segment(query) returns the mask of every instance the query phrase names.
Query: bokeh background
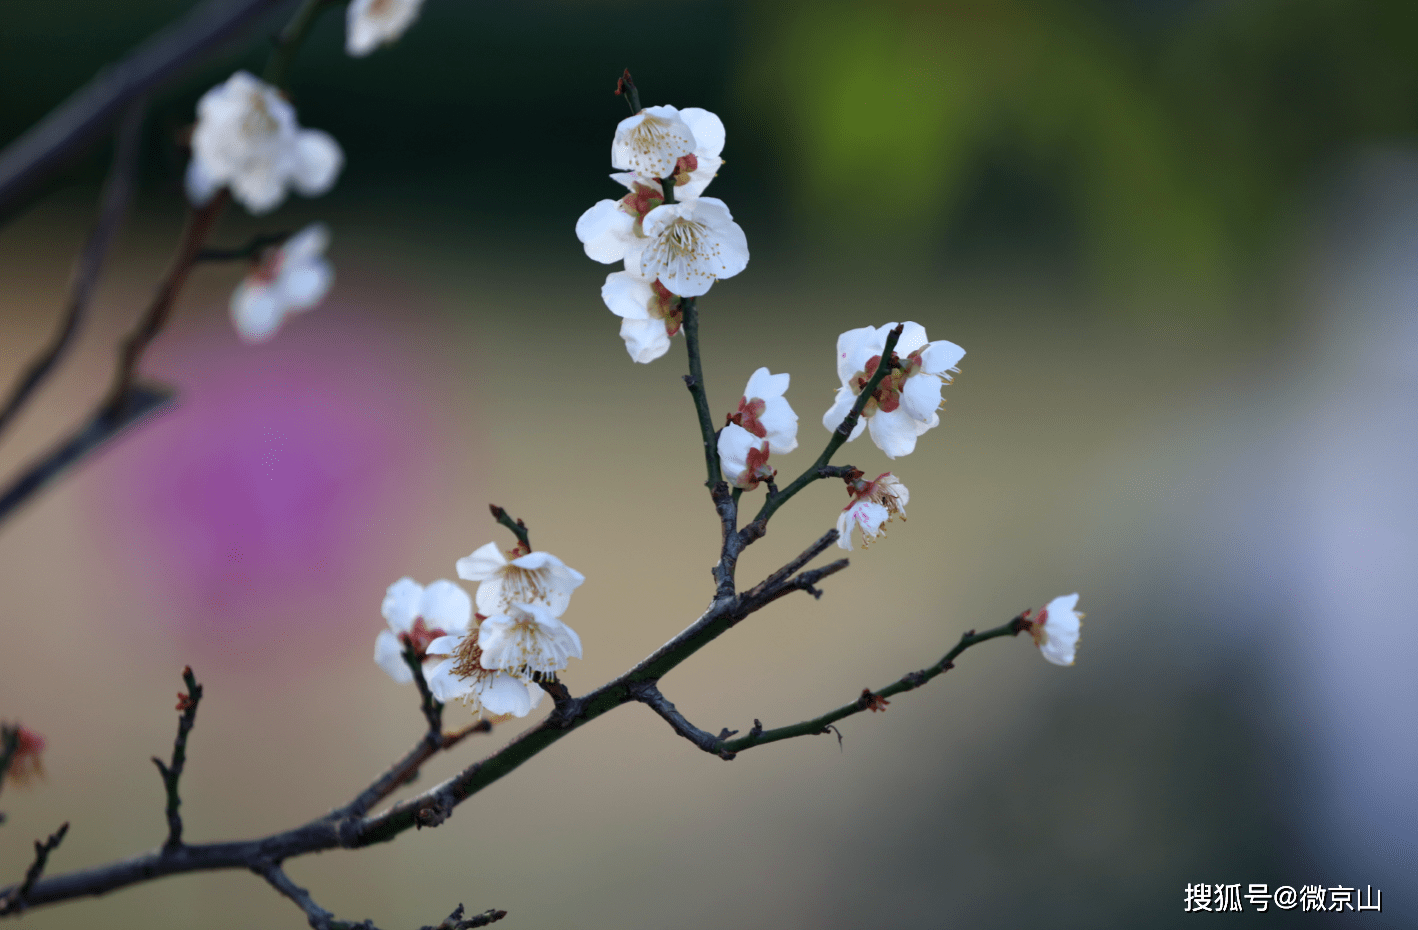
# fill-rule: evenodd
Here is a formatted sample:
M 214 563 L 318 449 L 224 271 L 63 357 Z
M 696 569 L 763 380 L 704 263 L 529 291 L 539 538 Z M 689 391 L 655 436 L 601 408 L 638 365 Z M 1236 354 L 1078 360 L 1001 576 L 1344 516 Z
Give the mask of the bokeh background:
M 704 729 L 797 722 L 936 660 L 960 635 L 1077 589 L 1088 617 L 1077 666 L 1049 667 L 1025 640 L 972 649 L 948 676 L 828 735 L 756 749 L 727 764 L 703 755 L 635 705 L 602 718 L 462 806 L 447 825 L 374 849 L 293 860 L 289 872 L 338 916 L 400 928 L 435 922 L 457 904 L 508 909 L 513 927 L 927 927 L 1416 926 L 1418 491 L 1418 10 L 1403 0 L 1098 0 L 1094 2 L 430 2 L 402 42 L 359 61 L 343 57 L 341 16 L 322 20 L 293 74 L 300 119 L 339 138 L 349 159 L 335 192 L 256 220 L 232 210 L 216 235 L 222 245 L 321 218 L 332 226 L 337 282 L 327 301 L 258 348 L 237 342 L 225 308 L 240 267 L 203 266 L 144 367 L 182 393 L 179 408 L 125 436 L 0 527 L 0 713 L 45 733 L 47 779 L 0 795 L 0 877 L 21 875 L 34 837 L 74 824 L 50 871 L 80 868 L 155 846 L 164 837 L 161 786 L 148 757 L 170 751 L 180 667 L 190 662 L 206 686 L 182 790 L 191 841 L 244 837 L 289 827 L 343 803 L 420 733 L 415 698 L 371 663 L 383 588 L 401 576 L 452 577 L 454 560 L 502 534 L 486 516 L 490 500 L 528 521 L 534 540 L 588 575 L 568 617 L 587 647 L 564 678 L 578 692 L 610 679 L 691 622 L 708 600 L 717 526 L 701 486 L 696 429 L 680 379 L 683 349 L 647 367 L 629 362 L 572 227 L 585 207 L 614 193 L 606 149 L 625 105 L 610 90 L 630 65 L 648 102 L 712 108 L 728 125 L 727 163 L 713 187 L 748 232 L 752 263 L 701 301 L 711 404 L 729 410 L 754 367 L 791 371 L 804 449 L 779 464 L 794 474 L 827 436 L 818 424 L 835 386 L 831 347 L 844 328 L 911 318 L 969 350 L 937 429 L 899 463 L 858 440 L 843 457 L 870 472 L 894 468 L 912 488 L 911 518 L 828 583 L 822 601 L 785 599 L 734 630 L 662 682 L 669 697 Z M 142 189 L 70 363 L 0 443 L 0 475 L 18 469 L 83 417 L 107 381 L 115 339 L 136 319 L 174 243 L 181 212 L 179 138 L 200 93 L 239 66 L 259 70 L 266 40 L 256 33 L 153 99 Z M 55 4 L 14 0 L 0 29 L 0 136 L 8 140 L 188 4 L 179 0 Z M 0 230 L 0 381 L 8 382 L 53 330 L 108 156 L 100 147 Z M 24 916 L 31 928 L 301 927 L 304 917 L 254 875 L 181 876 Z M 1383 913 L 1185 915 L 1184 887 L 1192 882 L 1375 887 Z M 751 582 L 833 523 L 842 492 L 823 483 L 785 510 L 739 570 Z M 519 731 L 513 721 L 427 767 L 420 788 L 471 762 Z

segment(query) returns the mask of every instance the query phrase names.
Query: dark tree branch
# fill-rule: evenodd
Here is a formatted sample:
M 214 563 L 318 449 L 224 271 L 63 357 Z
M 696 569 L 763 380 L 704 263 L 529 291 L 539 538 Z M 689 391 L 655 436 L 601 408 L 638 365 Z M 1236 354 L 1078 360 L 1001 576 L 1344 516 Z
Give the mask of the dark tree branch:
M 228 249 L 204 248 L 198 251 L 194 258 L 194 263 L 235 261 L 253 259 L 266 249 L 284 242 L 292 236 L 288 230 L 275 233 L 254 235 L 244 246 Z
M 332 930 L 334 915 L 314 902 L 307 890 L 295 884 L 278 864 L 270 860 L 260 860 L 251 866 L 252 871 L 264 878 L 272 887 L 299 906 L 305 912 L 309 925 L 316 930 Z
M 19 749 L 20 739 L 20 725 L 0 725 L 0 788 L 3 788 L 5 777 Z
M 460 903 L 456 909 L 443 921 L 436 925 L 422 927 L 420 930 L 468 930 L 489 925 L 502 919 L 508 914 L 505 910 L 491 909 L 469 918 L 464 917 L 464 906 Z
M 50 854 L 62 841 L 69 828 L 70 823 L 66 822 L 42 844 L 39 840 L 34 841 L 35 857 L 23 880 L 19 885 L 6 890 L 0 894 L 0 917 L 23 911 L 29 904 L 28 896 L 43 872 Z
M 720 748 L 725 740 L 738 732 L 725 729 L 717 737 L 692 725 L 659 690 L 656 682 L 648 681 L 631 685 L 630 690 L 635 699 L 647 705 L 668 722 L 675 732 L 708 753 L 721 755 L 725 760 L 730 760 L 734 757 L 732 753 L 725 754 L 720 752 Z
M 363 817 L 377 803 L 387 797 L 400 787 L 414 780 L 423 764 L 430 758 L 440 752 L 449 750 L 470 735 L 490 732 L 494 726 L 484 718 L 452 734 L 436 734 L 428 731 L 419 743 L 345 807 L 333 811 L 328 817 L 335 820 Z
M 290 4 L 292 0 L 209 0 L 158 32 L 122 60 L 106 68 L 0 153 L 0 220 L 7 219 L 27 203 L 42 182 L 108 133 L 116 120 L 139 98 L 144 97 L 247 30 L 270 12 Z
M 502 507 L 490 504 L 489 508 L 493 517 L 498 523 L 511 531 L 516 537 L 521 547 L 529 554 L 532 550 L 529 539 L 529 532 L 524 522 L 520 519 L 514 520 Z
M 173 849 L 182 845 L 183 824 L 179 812 L 181 803 L 178 787 L 185 763 L 187 739 L 194 724 L 198 705 L 203 695 L 203 689 L 189 666 L 183 669 L 183 678 L 188 690 L 185 694 L 179 693 L 176 709 L 181 712 L 170 764 L 166 764 L 158 757 L 151 758 L 162 776 L 166 793 L 166 816 L 169 830 L 164 849 Z
M 344 0 L 303 0 L 295 13 L 275 38 L 275 43 L 263 74 L 264 81 L 284 90 L 288 90 L 290 69 L 298 52 L 320 15 L 328 8 Z
M 114 156 L 101 198 L 99 216 L 80 254 L 75 270 L 67 308 L 59 329 L 49 346 L 33 360 L 17 381 L 9 398 L 0 409 L 0 433 L 6 428 L 37 389 L 52 372 L 71 344 L 81 325 L 105 258 L 127 211 L 133 190 L 145 104 L 140 98 L 130 105 L 119 128 Z
M 105 403 L 72 434 L 31 464 L 0 491 L 0 523 L 22 504 L 71 467 L 115 438 L 129 428 L 170 406 L 175 395 L 170 388 L 151 383 L 136 383 L 131 385 L 125 398 L 113 410 Z
M 895 363 L 894 350 L 904 329 L 904 325 L 897 325 L 888 335 L 876 370 L 861 391 L 849 413 L 834 431 L 824 451 L 812 465 L 779 493 L 769 495 L 753 520 L 741 531 L 746 545 L 761 537 L 766 531 L 768 521 L 780 507 L 811 482 L 827 476 L 820 473 L 829 466 L 832 457 L 848 440 L 868 402 Z
M 694 401 L 701 435 L 707 475 L 706 486 L 712 490 L 722 481 L 722 477 L 717 450 L 717 440 L 705 387 L 699 339 L 699 322 L 696 297 L 683 297 L 679 303 L 682 314 L 682 328 L 685 335 L 688 357 L 689 373 L 684 379 Z M 666 178 L 663 185 L 669 198 L 671 180 Z M 673 202 L 667 198 L 666 203 Z

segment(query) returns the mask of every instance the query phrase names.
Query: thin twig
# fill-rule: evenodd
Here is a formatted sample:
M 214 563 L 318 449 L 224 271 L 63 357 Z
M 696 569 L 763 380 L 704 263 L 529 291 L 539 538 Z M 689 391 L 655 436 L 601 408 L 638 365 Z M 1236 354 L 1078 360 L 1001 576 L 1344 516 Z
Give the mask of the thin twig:
M 288 4 L 291 0 L 207 0 L 177 21 L 160 30 L 122 60 L 107 67 L 0 153 L 0 222 L 10 217 L 36 194 L 42 182 L 69 163 L 92 144 L 102 139 L 133 101 L 150 94 L 252 26 L 271 11 Z
M 234 261 L 254 258 L 266 249 L 284 242 L 292 235 L 288 230 L 282 232 L 255 235 L 243 246 L 229 249 L 203 248 L 194 256 L 194 263 Z
M 529 532 L 523 520 L 514 520 L 501 506 L 490 504 L 489 508 L 492 516 L 497 522 L 511 531 L 517 538 L 521 548 L 529 554 L 532 550 L 529 539 Z
M 411 639 L 405 635 L 403 642 L 402 658 L 412 673 L 420 698 L 421 711 L 428 726 L 428 733 L 441 740 L 443 704 L 434 697 L 425 678 L 422 661 L 416 651 Z
M 69 823 L 65 822 L 45 842 L 34 841 L 35 857 L 23 880 L 19 885 L 0 894 L 0 917 L 22 911 L 29 905 L 28 896 L 43 872 L 50 854 L 62 842 L 69 828 Z
M 252 870 L 265 879 L 272 887 L 299 906 L 306 915 L 310 926 L 316 930 L 332 930 L 333 913 L 319 906 L 312 898 L 307 890 L 295 884 L 277 863 L 268 859 L 258 861 L 251 866 Z
M 387 797 L 400 787 L 412 781 L 424 763 L 438 752 L 447 751 L 471 735 L 491 732 L 493 726 L 490 721 L 483 719 L 453 733 L 438 735 L 426 732 L 420 742 L 346 806 L 331 812 L 328 819 L 339 820 L 362 817 L 375 805 Z
M 178 789 L 186 758 L 186 746 L 189 734 L 194 724 L 198 705 L 203 695 L 203 688 L 196 680 L 192 670 L 189 665 L 183 669 L 183 678 L 188 690 L 184 693 L 179 693 L 176 709 L 181 712 L 170 764 L 166 764 L 158 757 L 151 758 L 162 776 L 166 793 L 166 816 L 169 830 L 167 839 L 164 844 L 165 849 L 176 849 L 182 845 L 183 824 L 179 812 L 181 802 Z
M 20 741 L 20 726 L 4 724 L 0 726 L 0 788 L 3 788 L 5 777 L 19 749 Z
M 699 320 L 697 310 L 697 297 L 683 297 L 679 303 L 682 314 L 682 325 L 687 347 L 689 374 L 683 379 L 693 398 L 703 447 L 707 477 L 706 486 L 712 489 L 723 480 L 717 450 L 717 440 L 706 392 L 699 339 Z
M 322 12 L 341 0 L 303 0 L 302 4 L 276 37 L 274 46 L 263 73 L 263 80 L 283 90 L 288 90 L 289 74 L 296 55 Z
M 138 99 L 129 106 L 118 131 L 114 155 L 101 197 L 98 219 L 81 252 L 75 269 L 67 307 L 59 328 L 50 345 L 34 359 L 17 381 L 9 398 L 0 409 L 0 433 L 5 429 L 32 395 L 56 367 L 80 328 L 104 261 L 128 208 L 134 184 L 144 114 L 146 109 L 145 101 Z

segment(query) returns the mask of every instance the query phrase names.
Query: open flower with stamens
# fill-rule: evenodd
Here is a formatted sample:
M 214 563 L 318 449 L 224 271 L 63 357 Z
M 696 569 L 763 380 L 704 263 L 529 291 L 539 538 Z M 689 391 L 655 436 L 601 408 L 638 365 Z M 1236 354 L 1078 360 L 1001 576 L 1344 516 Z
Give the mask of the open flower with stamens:
M 749 259 L 746 237 L 725 204 L 716 198 L 702 197 L 684 203 L 664 204 L 653 209 L 643 219 L 643 230 L 647 240 L 639 254 L 639 271 L 642 277 L 659 280 L 671 293 L 686 297 L 704 295 L 718 279 L 731 277 L 745 269 Z M 628 268 L 634 257 L 633 253 L 627 253 L 626 259 Z
M 347 9 L 346 40 L 347 51 L 351 56 L 360 57 L 367 55 L 377 47 L 394 42 L 409 28 L 417 17 L 425 0 L 352 0 Z
M 602 297 L 607 307 L 622 319 L 620 334 L 632 359 L 636 362 L 647 363 L 661 357 L 670 349 L 671 337 L 680 331 L 682 320 L 679 297 L 672 294 L 657 281 L 649 280 L 627 271 L 609 273 L 602 291 Z
M 19 787 L 27 785 L 34 779 L 43 777 L 42 753 L 46 746 L 46 740 L 42 735 L 22 724 L 18 724 L 13 727 L 15 746 L 15 750 L 4 776 L 6 780 Z
M 757 437 L 768 441 L 773 453 L 785 454 L 797 448 L 797 416 L 784 396 L 790 382 L 789 373 L 772 374 L 767 367 L 760 367 L 749 379 L 737 410 L 726 418 L 726 423 L 738 424 Z
M 519 717 L 527 716 L 540 702 L 543 691 L 538 684 L 505 671 L 485 668 L 482 663 L 482 652 L 479 642 L 479 627 L 475 626 L 464 635 L 444 637 L 430 644 L 430 651 L 447 655 L 428 676 L 430 691 L 443 704 L 460 697 L 474 711 L 497 715 L 508 714 Z
M 471 628 L 472 604 L 468 594 L 459 586 L 450 580 L 438 580 L 426 587 L 405 576 L 389 587 L 380 609 L 390 628 L 377 635 L 374 659 L 397 683 L 407 683 L 413 681 L 413 674 L 401 655 L 407 642 L 421 660 L 426 678 L 441 659 L 430 657 L 430 644 L 437 639 L 450 635 L 461 636 Z
M 756 488 L 760 481 L 771 480 L 777 472 L 767 464 L 770 452 L 770 442 L 757 436 L 738 424 L 730 423 L 720 431 L 717 446 L 724 480 L 734 487 L 749 490 Z
M 508 612 L 494 615 L 481 620 L 478 637 L 482 667 L 490 669 L 499 669 L 522 678 L 552 674 L 566 668 L 570 658 L 582 658 L 582 646 L 578 635 L 558 618 L 554 612 L 541 603 L 516 603 Z
M 456 562 L 456 570 L 460 578 L 480 582 L 475 597 L 478 612 L 487 616 L 504 614 L 520 603 L 544 604 L 555 617 L 565 612 L 573 591 L 585 581 L 585 577 L 548 552 L 522 553 L 520 548 L 512 550 L 510 561 L 494 543 L 489 543 Z
M 675 181 L 674 194 L 676 201 L 687 201 L 699 197 L 716 175 L 723 162 L 721 155 L 725 141 L 725 128 L 717 115 L 701 108 L 687 108 L 678 112 L 679 116 L 692 132 L 695 142 L 693 151 L 678 158 L 671 173 Z M 663 191 L 660 180 L 665 175 L 652 175 L 633 170 L 612 174 L 611 177 L 634 192 L 638 186 L 650 190 L 663 201 Z
M 868 426 L 873 442 L 890 458 L 908 454 L 915 449 L 917 437 L 940 423 L 937 411 L 942 402 L 941 391 L 966 351 L 954 343 L 942 340 L 929 343 L 924 326 L 907 321 L 893 353 L 892 367 L 866 405 L 848 440 L 854 440 Z M 831 408 L 824 414 L 823 424 L 830 432 L 843 423 L 860 393 L 877 370 L 888 334 L 898 324 L 888 323 L 878 328 L 866 327 L 845 332 L 838 339 L 837 366 L 842 385 Z
M 240 70 L 223 83 L 207 91 L 197 104 L 198 119 L 191 138 L 192 154 L 186 177 L 187 194 L 194 204 L 205 204 L 221 187 L 229 187 L 233 197 L 255 214 L 267 213 L 283 201 L 290 186 L 307 197 L 322 194 L 333 185 L 343 163 L 343 153 L 333 138 L 323 131 L 300 128 L 293 107 L 276 88 Z
M 331 285 L 334 273 L 323 255 L 330 239 L 325 225 L 317 223 L 307 227 L 279 246 L 266 250 L 232 294 L 230 311 L 237 333 L 243 340 L 254 343 L 266 341 L 277 331 L 288 314 L 311 308 L 321 301 Z
M 1053 664 L 1068 666 L 1074 664 L 1076 649 L 1081 633 L 1081 621 L 1084 615 L 1076 610 L 1079 594 L 1056 597 L 1040 610 L 1037 616 L 1028 622 L 1028 628 L 1043 657 Z
M 674 171 L 680 158 L 694 152 L 696 147 L 695 135 L 674 106 L 656 106 L 643 109 L 638 113 L 623 120 L 617 126 L 612 144 L 611 159 L 613 167 L 625 171 L 632 171 L 652 178 L 662 178 Z
M 863 481 L 861 471 L 854 471 L 854 477 L 846 479 L 848 491 L 852 499 L 837 520 L 838 546 L 849 551 L 853 549 L 853 531 L 860 529 L 864 548 L 868 547 L 874 538 L 885 535 L 886 524 L 897 518 L 906 519 L 905 506 L 909 501 L 909 490 L 891 472 L 884 473 L 872 481 Z

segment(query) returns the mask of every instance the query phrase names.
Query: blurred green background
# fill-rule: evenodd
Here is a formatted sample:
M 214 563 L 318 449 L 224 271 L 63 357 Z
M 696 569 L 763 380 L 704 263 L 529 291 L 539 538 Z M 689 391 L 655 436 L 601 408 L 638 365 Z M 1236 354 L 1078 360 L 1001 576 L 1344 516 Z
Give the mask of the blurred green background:
M 992 642 L 968 653 L 950 675 L 829 737 L 762 747 L 726 765 L 694 750 L 642 707 L 621 708 L 461 807 L 449 823 L 378 849 L 293 861 L 291 874 L 337 915 L 393 928 L 436 922 L 459 901 L 528 927 L 1171 927 L 1196 922 L 1412 927 L 1418 786 L 1413 565 L 1418 563 L 1418 149 L 1418 8 L 1399 2 L 1115 0 L 1094 3 L 430 2 L 404 40 L 363 60 L 344 57 L 342 16 L 328 13 L 296 65 L 292 86 L 301 121 L 337 137 L 349 161 L 333 193 L 256 220 L 232 210 L 215 236 L 221 245 L 321 218 L 332 226 L 337 283 L 327 301 L 259 348 L 238 344 L 224 309 L 241 268 L 200 268 L 147 368 L 182 391 L 183 406 L 122 440 L 0 528 L 0 717 L 22 719 L 50 738 L 46 782 L 0 794 L 0 882 L 24 871 L 31 838 L 73 821 L 54 873 L 155 846 L 162 836 L 161 795 L 147 756 L 168 751 L 179 668 L 191 662 L 208 689 L 192 744 L 183 808 L 192 841 L 279 830 L 340 804 L 418 735 L 415 701 L 369 661 L 383 588 L 405 573 L 429 583 L 494 534 L 488 500 L 528 520 L 534 540 L 589 576 L 567 617 L 587 646 L 564 679 L 585 692 L 649 653 L 704 608 L 718 527 L 696 477 L 696 431 L 681 383 L 682 348 L 646 367 L 629 362 L 572 227 L 583 209 L 613 195 L 607 145 L 626 105 L 610 91 L 630 66 L 647 102 L 708 107 L 725 119 L 727 163 L 712 187 L 748 232 L 752 263 L 701 300 L 711 404 L 729 410 L 756 366 L 790 371 L 804 449 L 778 464 L 793 475 L 823 442 L 839 331 L 908 318 L 968 349 L 937 430 L 894 464 L 861 439 L 838 460 L 898 473 L 912 489 L 911 519 L 828 584 L 822 601 L 779 602 L 666 678 L 665 692 L 702 728 L 778 725 L 814 715 L 937 659 L 960 635 L 1077 588 L 1088 617 L 1077 667 L 1049 667 L 1026 642 Z M 73 424 L 103 388 L 115 339 L 136 317 L 176 237 L 184 155 L 176 143 L 199 95 L 237 67 L 259 70 L 266 49 L 260 31 L 153 99 L 141 192 L 71 364 L 0 445 L 0 474 L 9 474 Z M 0 33 L 0 138 L 7 141 L 188 4 L 12 2 Z M 102 146 L 57 177 L 0 235 L 0 383 L 48 338 L 107 162 Z M 299 926 L 303 916 L 250 875 L 182 877 L 25 916 L 36 927 Z M 1182 890 L 1192 882 L 1376 887 L 1383 913 L 1185 915 Z M 784 512 L 739 572 L 752 581 L 833 523 L 841 493 L 823 485 Z M 425 787 L 519 731 L 515 721 L 428 768 Z

